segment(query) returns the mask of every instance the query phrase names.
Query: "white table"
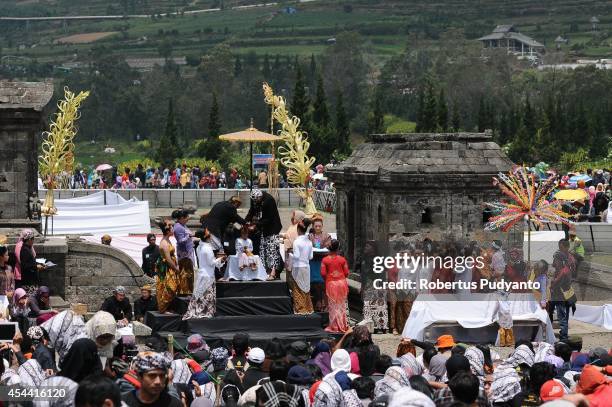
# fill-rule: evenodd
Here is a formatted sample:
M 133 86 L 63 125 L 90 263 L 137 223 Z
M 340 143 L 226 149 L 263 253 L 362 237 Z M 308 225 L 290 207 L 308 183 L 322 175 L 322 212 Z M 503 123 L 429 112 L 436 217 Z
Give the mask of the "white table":
M 498 301 L 497 293 L 489 294 L 472 294 L 472 299 L 462 301 L 452 294 L 419 294 L 413 304 L 411 312 L 403 330 L 402 337 L 423 340 L 425 329 L 431 325 L 440 322 L 455 322 L 464 328 L 472 329 L 486 327 L 496 322 L 496 313 Z M 540 326 L 538 338 L 554 344 L 555 338 L 551 322 L 546 310 L 542 309 L 531 293 L 512 293 L 509 297 L 513 319 L 516 322 L 520 321 L 539 322 Z
M 239 268 L 239 259 L 237 255 L 229 255 L 227 265 L 224 276 L 224 279 L 232 279 L 241 281 L 260 280 L 265 281 L 268 277 L 268 276 L 259 256 L 255 256 L 258 260 L 258 268 L 255 272 L 249 268 L 245 268 L 241 271 Z

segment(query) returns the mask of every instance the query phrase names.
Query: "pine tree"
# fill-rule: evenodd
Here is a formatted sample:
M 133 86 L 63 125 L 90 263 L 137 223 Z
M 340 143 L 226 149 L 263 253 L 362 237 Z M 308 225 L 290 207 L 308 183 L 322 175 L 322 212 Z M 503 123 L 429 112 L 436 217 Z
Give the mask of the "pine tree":
M 435 132 L 437 128 L 437 123 L 438 119 L 437 114 L 437 108 L 436 97 L 434 93 L 433 85 L 428 80 L 427 87 L 427 91 L 426 91 L 423 114 L 423 127 L 422 131 L 427 132 Z
M 312 118 L 315 125 L 320 127 L 328 125 L 330 121 L 330 117 L 327 103 L 326 98 L 323 79 L 320 73 L 317 76 L 317 81 L 315 101 L 313 103 L 313 111 Z
M 294 115 L 298 117 L 301 121 L 301 130 L 308 132 L 309 130 L 308 121 L 309 105 L 310 103 L 306 91 L 301 69 L 298 64 L 296 72 L 296 79 L 290 111 Z
M 424 91 L 422 87 L 419 89 L 418 98 L 417 112 L 416 123 L 415 132 L 419 133 L 424 131 L 423 127 L 424 105 Z
M 318 79 L 317 74 L 317 66 L 314 54 L 311 54 L 310 64 L 309 81 L 309 86 L 314 89 L 315 83 Z
M 382 109 L 382 93 L 379 89 L 374 93 L 371 105 L 371 110 L 369 114 L 368 121 L 368 134 L 380 134 L 385 132 L 384 123 L 384 115 Z
M 234 72 L 234 76 L 237 77 L 241 75 L 243 71 L 242 64 L 241 60 L 240 55 L 237 55 L 235 61 Z
M 216 92 L 213 91 L 211 107 L 209 114 L 208 131 L 206 138 L 199 143 L 197 154 L 209 160 L 218 160 L 221 154 L 222 146 L 219 142 L 218 137 L 221 133 L 220 111 Z
M 502 145 L 506 144 L 510 139 L 509 120 L 508 113 L 505 111 L 503 111 L 500 119 L 499 134 L 499 144 Z
M 460 114 L 458 105 L 455 101 L 453 104 L 453 108 L 452 119 L 451 118 L 452 124 L 452 130 L 455 132 L 459 132 L 461 124 L 460 123 L 461 121 Z
M 535 136 L 536 127 L 535 122 L 535 113 L 531 105 L 529 98 L 527 98 L 525 104 L 523 114 L 523 124 L 528 135 L 532 137 Z
M 446 101 L 444 90 L 440 88 L 437 104 L 437 121 L 438 127 L 442 133 L 448 131 L 448 107 Z
M 262 72 L 265 81 L 266 80 L 270 80 L 271 78 L 271 70 L 269 58 L 267 52 L 264 56 Z
M 348 118 L 344 107 L 343 96 L 341 91 L 339 90 L 337 95 L 336 112 L 336 151 L 343 155 L 350 155 L 351 151 L 350 140 L 350 131 Z
M 477 117 L 478 122 L 477 123 L 479 132 L 484 132 L 486 128 L 486 108 L 485 101 L 483 96 L 482 95 L 479 102 L 478 119 Z
M 208 131 L 208 140 L 211 141 L 218 142 L 217 137 L 221 134 L 221 130 L 220 115 L 218 101 L 216 92 L 213 92 L 212 97 L 212 102 L 209 116 Z
M 273 66 L 273 71 L 277 73 L 281 68 L 280 55 L 278 54 L 276 54 L 275 59 Z
M 530 160 L 530 151 L 532 143 L 532 137 L 534 136 L 529 134 L 524 124 L 525 123 L 520 123 L 516 134 L 511 144 L 509 151 L 509 158 L 516 163 L 521 164 L 526 162 Z
M 170 98 L 169 102 L 167 119 L 165 132 L 161 137 L 156 159 L 163 166 L 168 168 L 174 165 L 175 160 L 181 157 L 182 153 L 178 144 L 177 135 L 177 129 L 174 112 L 173 103 Z

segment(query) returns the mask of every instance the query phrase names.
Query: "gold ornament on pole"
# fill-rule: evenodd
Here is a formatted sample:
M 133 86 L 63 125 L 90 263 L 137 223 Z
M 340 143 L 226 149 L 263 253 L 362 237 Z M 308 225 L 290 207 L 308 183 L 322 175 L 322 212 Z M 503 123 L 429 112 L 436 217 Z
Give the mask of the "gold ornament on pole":
M 77 96 L 66 87 L 64 91 L 65 99 L 58 102 L 58 111 L 49 131 L 43 133 L 44 137 L 41 148 L 42 154 L 39 158 L 39 171 L 47 190 L 44 202 L 41 208 L 41 213 L 45 218 L 45 234 L 46 236 L 48 216 L 53 216 L 58 212 L 54 204 L 54 191 L 63 172 L 71 173 L 74 167 L 74 138 L 77 132 L 75 122 L 80 116 L 78 110 L 81 104 L 89 95 L 89 91 L 80 92 Z
M 308 151 L 310 144 L 307 140 L 306 134 L 299 130 L 300 118 L 291 115 L 287 109 L 285 99 L 280 96 L 275 96 L 272 88 L 267 83 L 263 83 L 263 87 L 265 98 L 265 102 L 273 107 L 273 118 L 282 125 L 280 136 L 286 145 L 279 147 L 280 162 L 287 168 L 287 181 L 298 188 L 298 194 L 305 202 L 305 207 L 304 211 L 306 215 L 311 216 L 317 212 L 312 196 L 315 191 L 309 187 L 310 168 L 316 159 L 308 156 Z

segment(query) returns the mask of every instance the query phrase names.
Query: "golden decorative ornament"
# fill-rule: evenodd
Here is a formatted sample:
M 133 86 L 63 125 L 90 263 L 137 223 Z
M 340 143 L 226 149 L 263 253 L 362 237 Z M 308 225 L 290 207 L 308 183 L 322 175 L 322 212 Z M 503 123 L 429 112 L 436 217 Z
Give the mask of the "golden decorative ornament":
M 312 196 L 315 191 L 309 187 L 310 168 L 315 162 L 317 158 L 308 156 L 308 152 L 310 144 L 307 139 L 306 133 L 299 130 L 300 118 L 290 114 L 286 107 L 286 102 L 283 97 L 274 95 L 273 89 L 265 82 L 263 86 L 265 102 L 273 107 L 272 117 L 281 124 L 282 128 L 279 134 L 285 145 L 278 148 L 281 164 L 287 168 L 287 181 L 297 187 L 299 196 L 305 200 L 305 207 L 304 211 L 306 215 L 310 216 L 317 212 Z
M 39 158 L 39 171 L 42 178 L 47 189 L 45 200 L 41 208 L 41 214 L 44 216 L 52 216 L 57 213 L 57 209 L 54 204 L 54 189 L 57 185 L 62 172 L 71 172 L 74 165 L 74 145 L 73 141 L 77 131 L 75 124 L 80 115 L 78 110 L 81 104 L 89 95 L 90 91 L 80 92 L 77 96 L 65 86 L 64 91 L 65 99 L 58 102 L 58 112 L 56 113 L 55 120 L 51 123 L 49 131 L 43 133 L 44 137 L 41 148 L 42 154 Z

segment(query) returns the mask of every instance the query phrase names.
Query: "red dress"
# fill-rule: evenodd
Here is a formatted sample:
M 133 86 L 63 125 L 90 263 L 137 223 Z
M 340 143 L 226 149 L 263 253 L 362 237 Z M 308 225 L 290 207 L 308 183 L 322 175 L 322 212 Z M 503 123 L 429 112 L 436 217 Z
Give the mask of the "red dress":
M 325 330 L 331 332 L 344 332 L 348 330 L 348 323 L 346 310 L 347 306 L 348 286 L 347 279 L 349 272 L 348 264 L 345 258 L 339 255 L 329 255 L 323 258 L 321 265 L 321 276 L 325 279 L 326 294 L 328 298 L 329 325 Z

